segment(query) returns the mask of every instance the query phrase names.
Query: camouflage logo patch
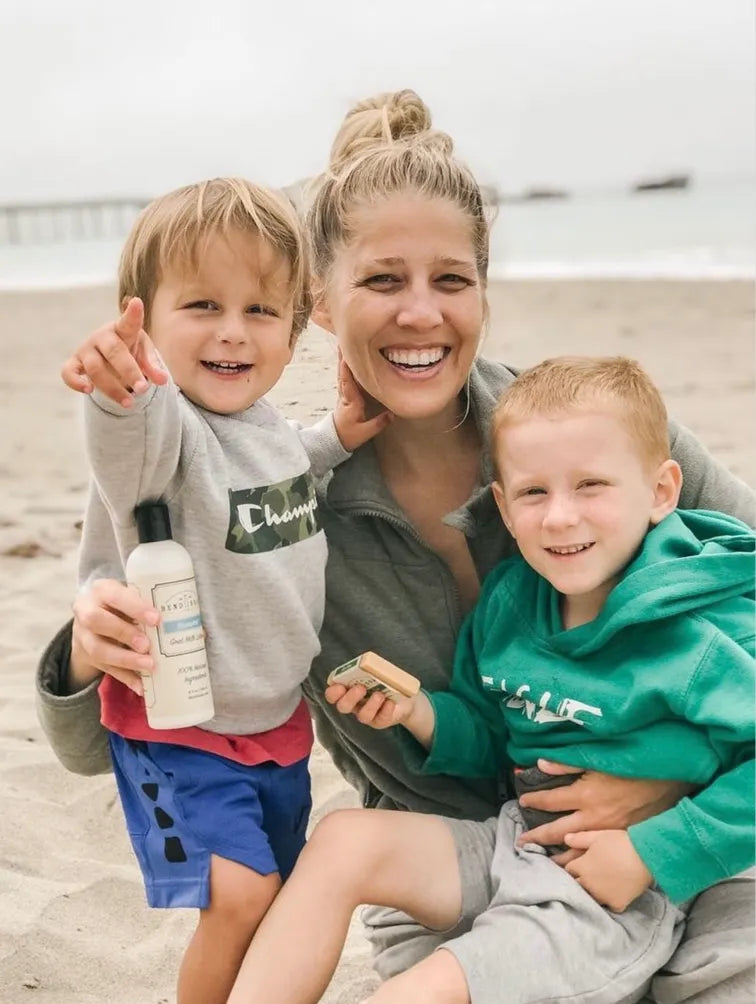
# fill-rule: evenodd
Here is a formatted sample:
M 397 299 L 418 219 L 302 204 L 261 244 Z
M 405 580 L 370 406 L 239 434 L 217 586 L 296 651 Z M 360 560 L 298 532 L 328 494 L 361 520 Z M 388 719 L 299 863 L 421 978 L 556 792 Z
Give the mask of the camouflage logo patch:
M 316 534 L 319 529 L 316 512 L 317 502 L 313 480 L 308 472 L 273 485 L 241 490 L 229 490 L 230 522 L 225 548 L 234 552 L 248 554 L 265 552 L 296 543 Z

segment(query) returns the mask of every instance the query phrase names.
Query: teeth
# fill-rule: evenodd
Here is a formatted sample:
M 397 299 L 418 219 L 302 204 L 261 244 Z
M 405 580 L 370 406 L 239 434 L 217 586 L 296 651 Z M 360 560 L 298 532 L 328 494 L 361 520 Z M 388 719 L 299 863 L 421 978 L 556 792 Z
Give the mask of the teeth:
M 399 350 L 387 349 L 384 353 L 385 357 L 392 363 L 407 366 L 425 366 L 434 365 L 440 361 L 444 356 L 445 351 L 443 347 L 420 350 Z
M 590 547 L 592 545 L 587 543 L 586 544 L 582 544 L 563 547 L 551 547 L 547 549 L 557 554 L 571 554 L 580 552 Z
M 235 371 L 246 367 L 248 364 L 243 363 L 225 362 L 221 362 L 207 361 L 207 365 L 213 368 L 218 369 L 233 370 Z

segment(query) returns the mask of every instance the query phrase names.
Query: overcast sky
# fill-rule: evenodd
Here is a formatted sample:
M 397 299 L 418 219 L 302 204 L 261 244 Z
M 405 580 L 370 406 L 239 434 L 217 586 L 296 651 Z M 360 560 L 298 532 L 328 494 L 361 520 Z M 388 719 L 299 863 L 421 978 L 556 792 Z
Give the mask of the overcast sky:
M 201 177 L 234 173 L 279 185 L 322 170 L 333 135 L 350 102 L 380 90 L 413 86 L 433 109 L 436 126 L 447 130 L 481 179 L 509 190 L 537 183 L 585 187 L 623 186 L 639 176 L 680 169 L 711 176 L 746 175 L 754 170 L 754 0 L 320 0 L 12 0 L 0 4 L 0 202 L 121 193 L 149 196 Z

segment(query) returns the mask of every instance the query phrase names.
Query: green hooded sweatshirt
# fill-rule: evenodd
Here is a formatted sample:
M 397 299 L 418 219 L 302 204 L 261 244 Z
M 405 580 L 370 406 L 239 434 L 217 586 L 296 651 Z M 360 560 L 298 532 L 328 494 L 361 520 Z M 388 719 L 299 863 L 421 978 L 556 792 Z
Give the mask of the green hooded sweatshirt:
M 706 787 L 673 808 L 628 829 L 633 845 L 660 887 L 677 903 L 754 864 L 754 685 L 754 534 L 745 524 L 715 512 L 678 510 L 652 529 L 594 621 L 566 630 L 562 626 L 559 594 L 520 558 L 505 559 L 487 578 L 479 601 L 463 626 L 457 645 L 451 691 L 430 694 L 436 715 L 434 742 L 421 771 L 467 777 L 496 775 L 511 765 L 530 766 L 540 757 L 620 776 L 679 780 Z

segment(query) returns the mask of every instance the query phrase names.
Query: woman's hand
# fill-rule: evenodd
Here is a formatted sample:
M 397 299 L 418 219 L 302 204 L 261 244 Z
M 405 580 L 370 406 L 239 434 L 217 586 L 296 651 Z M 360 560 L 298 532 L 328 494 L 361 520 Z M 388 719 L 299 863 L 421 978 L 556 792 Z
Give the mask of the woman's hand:
M 166 384 L 169 376 L 162 365 L 149 337 L 144 329 L 144 307 L 141 299 L 134 297 L 129 300 L 118 320 L 100 328 L 87 338 L 64 363 L 61 370 L 62 380 L 73 390 L 88 394 L 95 388 L 124 408 L 132 406 L 132 393 L 140 394 L 147 390 L 150 382 L 157 384 Z
M 539 760 L 539 768 L 549 774 L 582 773 L 571 785 L 525 794 L 520 801 L 525 806 L 552 812 L 566 812 L 567 814 L 521 835 L 519 844 L 534 843 L 546 846 L 564 844 L 566 835 L 588 830 L 624 829 L 633 824 L 662 812 L 671 807 L 695 787 L 683 782 L 625 778 Z M 556 863 L 564 864 L 580 855 L 584 851 L 574 849 L 554 857 Z
M 154 663 L 149 653 L 150 645 L 142 626 L 156 626 L 160 619 L 158 611 L 141 599 L 135 590 L 115 580 L 101 579 L 95 581 L 89 590 L 80 594 L 73 605 L 74 616 L 71 659 L 69 670 L 69 692 L 75 692 L 86 686 L 101 673 L 109 674 L 139 695 L 143 693 L 141 674 L 152 671 Z

